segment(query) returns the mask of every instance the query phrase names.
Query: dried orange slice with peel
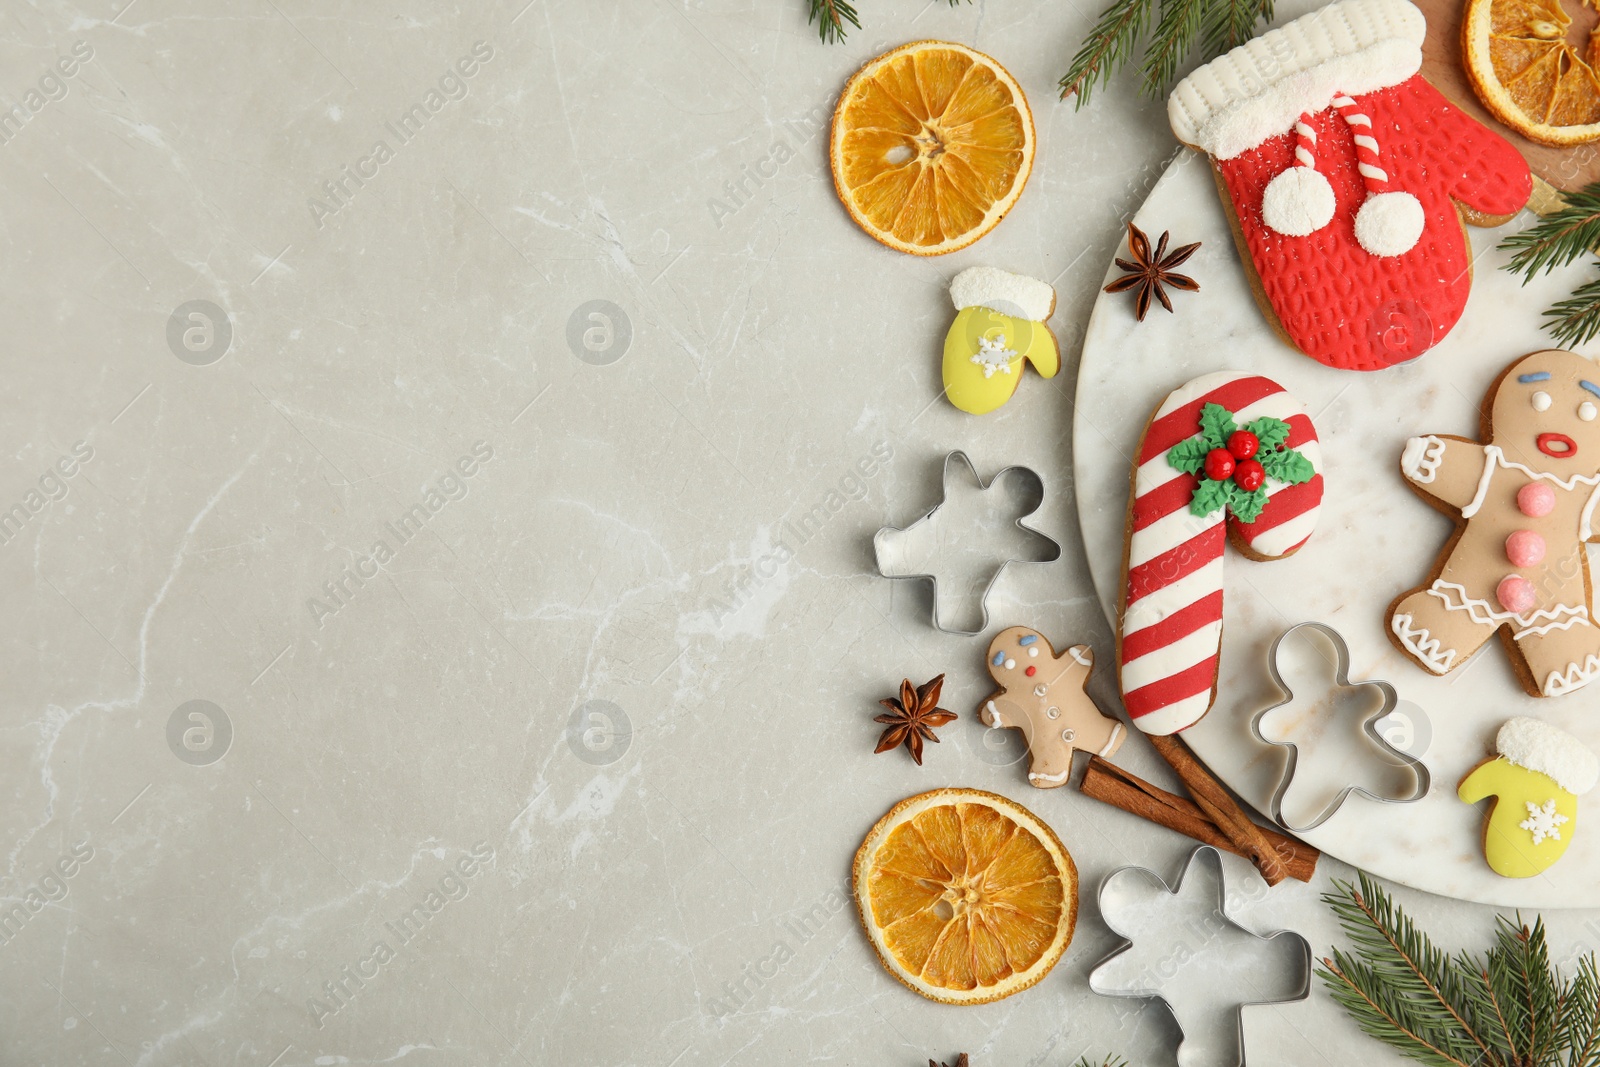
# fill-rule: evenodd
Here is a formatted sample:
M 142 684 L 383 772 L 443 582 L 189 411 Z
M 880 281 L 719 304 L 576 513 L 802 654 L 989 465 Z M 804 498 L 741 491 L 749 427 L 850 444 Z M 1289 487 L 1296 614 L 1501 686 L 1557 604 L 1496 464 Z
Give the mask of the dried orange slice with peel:
M 862 923 L 885 968 L 906 986 L 930 999 L 951 1004 L 979 1004 L 997 1000 L 1032 986 L 1054 967 L 1073 937 L 1077 908 L 1077 871 L 1070 856 L 1052 830 L 1028 810 L 1005 797 L 975 789 L 946 788 L 902 800 L 870 831 L 854 859 L 854 887 Z
M 1016 202 L 1031 172 L 1036 144 L 1032 116 L 1020 85 L 994 59 L 962 45 L 938 41 L 921 41 L 898 47 L 871 60 L 847 83 L 836 105 L 830 143 L 830 163 L 838 195 L 855 222 L 885 246 L 916 255 L 939 255 L 965 248 L 993 229 Z
M 1496 118 L 1533 141 L 1556 146 L 1568 146 L 1600 139 L 1600 79 L 1595 68 L 1600 57 L 1600 41 L 1592 31 L 1583 55 L 1567 39 L 1573 21 L 1559 0 L 1469 0 L 1463 22 L 1463 63 L 1475 91 Z

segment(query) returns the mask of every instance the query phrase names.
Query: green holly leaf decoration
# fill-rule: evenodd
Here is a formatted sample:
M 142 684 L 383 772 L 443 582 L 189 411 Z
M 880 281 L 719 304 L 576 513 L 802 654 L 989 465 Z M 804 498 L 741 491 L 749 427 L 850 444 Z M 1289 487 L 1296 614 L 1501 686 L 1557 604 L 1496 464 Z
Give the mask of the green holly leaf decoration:
M 1206 449 L 1225 448 L 1228 437 L 1237 429 L 1232 413 L 1220 405 L 1208 403 L 1203 406 L 1200 416 L 1202 439 Z
M 1208 450 L 1201 438 L 1195 437 L 1181 442 L 1167 452 L 1167 461 L 1171 467 L 1192 474 L 1200 474 Z
M 1230 496 L 1230 489 L 1234 484 L 1231 480 L 1217 481 L 1207 479 L 1201 481 L 1192 498 L 1190 506 L 1190 514 L 1203 518 L 1209 516 L 1221 508 L 1227 507 Z
M 1268 502 L 1268 494 L 1264 487 L 1248 492 L 1241 489 L 1235 483 L 1229 482 L 1230 490 L 1228 508 L 1235 518 L 1244 523 L 1253 523 L 1258 519 Z
M 1315 474 L 1315 470 L 1311 462 L 1300 452 L 1293 450 L 1267 452 L 1263 450 L 1257 457 L 1268 477 L 1289 484 L 1299 484 L 1309 481 Z
M 1285 446 L 1291 429 L 1286 421 L 1270 417 L 1260 417 L 1248 424 L 1246 429 L 1258 438 L 1260 453 L 1274 452 Z

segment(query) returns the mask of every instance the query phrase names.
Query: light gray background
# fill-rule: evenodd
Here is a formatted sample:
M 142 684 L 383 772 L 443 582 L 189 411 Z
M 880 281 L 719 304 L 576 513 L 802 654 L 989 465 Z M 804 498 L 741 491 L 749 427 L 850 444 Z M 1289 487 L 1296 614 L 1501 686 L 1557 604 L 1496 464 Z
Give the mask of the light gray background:
M 262 0 L 117 2 L 0 8 L 0 99 L 21 101 L 79 43 L 93 54 L 0 147 L 6 361 L 0 507 L 40 505 L 0 548 L 5 613 L 0 905 L 28 916 L 0 947 L 0 1063 L 11 1064 L 914 1064 L 971 1051 L 975 1065 L 1068 1064 L 1082 1051 L 1170 1063 L 1178 1035 L 1164 1014 L 1090 994 L 1086 974 L 1118 942 L 1098 919 L 1091 886 L 1126 862 L 1177 877 L 1189 844 L 1065 790 L 1043 794 L 988 750 L 971 709 L 987 689 L 980 638 L 932 631 L 926 596 L 872 575 L 870 535 L 934 502 L 943 453 L 965 447 L 983 473 L 1024 462 L 1046 479 L 1039 525 L 1064 543 L 1062 561 L 1008 573 L 993 618 L 1095 645 L 1107 698 L 1111 649 L 1076 534 L 1068 445 L 1080 329 L 1121 228 L 1174 150 L 1161 107 L 1135 100 L 1126 77 L 1084 113 L 1055 102 L 1054 85 L 1095 12 L 1071 2 L 861 0 L 866 27 L 840 48 L 819 45 L 798 0 L 372 6 Z M 946 783 L 997 789 L 1028 804 L 1058 828 L 1089 886 L 1069 957 L 1036 989 L 991 1006 L 955 1009 L 922 1000 L 888 979 L 842 901 L 857 841 L 896 799 Z M 923 35 L 964 40 L 1001 58 L 1031 94 L 1040 142 L 1033 180 L 1011 218 L 973 250 L 931 262 L 887 252 L 850 225 L 830 187 L 822 132 L 838 86 L 870 54 Z M 975 420 L 937 398 L 948 278 L 980 262 L 1054 279 L 1067 368 L 1051 383 L 1030 376 L 1003 411 Z M 1307 1003 L 1247 1015 L 1252 1063 L 1342 1063 L 1384 1056 L 1317 991 Z M 947 671 L 946 706 L 963 713 L 919 770 L 902 754 L 872 756 L 878 697 Z M 1312 884 L 1264 892 L 1246 867 L 1229 862 L 1242 913 L 1256 927 L 1294 926 L 1322 953 L 1336 936 Z M 493 53 L 407 144 L 387 129 L 481 40 Z M 1484 945 L 1492 911 L 1400 893 L 1446 944 Z M 627 351 L 569 348 L 569 319 L 593 300 L 612 301 L 632 324 Z M 492 453 L 406 544 L 386 531 L 479 442 Z M 169 318 L 194 299 L 219 307 L 233 335 L 225 351 L 168 346 Z M 332 613 L 307 605 L 382 538 L 395 554 Z M 307 1004 L 382 940 L 394 953 L 335 1013 Z M 1558 957 L 1600 941 L 1587 915 L 1550 915 Z M 630 732 L 568 727 L 589 700 L 621 708 Z M 445 881 L 434 915 L 404 944 L 387 927 Z M 363 185 L 344 178 L 382 139 L 393 153 Z M 59 481 L 47 475 L 80 441 L 93 456 Z M 220 708 L 208 719 L 170 721 L 192 699 Z M 93 853 L 64 880 L 50 874 L 74 848 Z M 1135 742 L 1125 764 L 1168 781 Z M 821 506 L 803 543 L 787 527 Z M 492 859 L 446 880 L 472 850 Z

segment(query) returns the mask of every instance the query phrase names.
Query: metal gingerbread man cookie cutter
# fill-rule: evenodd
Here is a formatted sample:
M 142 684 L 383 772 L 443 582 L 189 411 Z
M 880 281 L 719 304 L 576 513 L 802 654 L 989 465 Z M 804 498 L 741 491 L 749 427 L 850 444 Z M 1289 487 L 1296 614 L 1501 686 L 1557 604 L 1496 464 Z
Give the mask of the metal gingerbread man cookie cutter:
M 1093 968 L 1089 975 L 1090 989 L 1101 996 L 1161 1000 L 1171 1013 L 1181 1033 L 1179 1064 L 1216 1063 L 1228 1067 L 1245 1064 L 1243 1013 L 1245 1007 L 1303 1001 L 1309 998 L 1313 957 L 1309 942 L 1296 931 L 1280 930 L 1260 935 L 1229 916 L 1222 854 L 1210 845 L 1192 851 L 1178 880 L 1171 887 L 1154 870 L 1128 865 L 1110 872 L 1101 882 L 1097 899 L 1103 922 L 1125 942 Z M 1294 979 L 1274 986 L 1259 962 L 1264 953 L 1283 969 L 1292 968 Z M 1209 880 L 1215 884 L 1215 895 L 1202 914 L 1181 915 L 1197 905 L 1193 895 Z M 1165 923 L 1162 937 L 1149 936 L 1155 912 L 1176 912 L 1180 916 Z M 1253 957 L 1246 967 L 1235 956 L 1247 948 Z M 1185 976 L 1188 966 L 1199 969 Z
M 1352 793 L 1379 803 L 1392 804 L 1412 803 L 1424 798 L 1431 789 L 1431 773 L 1422 761 L 1395 747 L 1378 731 L 1378 724 L 1394 712 L 1399 703 L 1397 691 L 1389 682 L 1377 679 L 1351 680 L 1349 671 L 1350 661 L 1348 644 L 1336 630 L 1319 622 L 1303 622 L 1289 628 L 1274 640 L 1267 658 L 1268 673 L 1283 699 L 1257 712 L 1249 721 L 1250 733 L 1261 743 L 1288 750 L 1286 765 L 1271 798 L 1269 814 L 1273 821 L 1291 833 L 1300 834 L 1315 830 L 1332 818 Z M 1299 748 L 1293 741 L 1277 740 L 1267 736 L 1262 724 L 1274 711 L 1294 704 L 1297 696 L 1284 678 L 1279 662 L 1280 651 L 1285 641 L 1302 629 L 1322 634 L 1336 652 L 1333 680 L 1337 689 L 1377 688 L 1383 698 L 1376 711 L 1366 716 L 1361 723 L 1363 733 L 1378 752 L 1387 754 L 1410 771 L 1417 784 L 1410 795 L 1398 797 L 1380 795 L 1356 784 L 1345 785 L 1308 825 L 1292 826 L 1283 815 L 1283 801 L 1293 782 L 1298 762 Z
M 948 635 L 971 636 L 984 632 L 989 627 L 988 600 L 1005 570 L 1013 564 L 1050 563 L 1060 559 L 1063 549 L 1058 541 L 1025 521 L 1042 507 L 1044 481 L 1037 472 L 1025 466 L 1012 465 L 999 470 L 987 481 L 983 480 L 965 452 L 958 450 L 946 454 L 941 475 L 941 495 L 938 503 L 904 528 L 886 526 L 879 529 L 873 539 L 875 562 L 880 575 L 889 579 L 927 581 L 932 589 L 932 619 L 934 627 Z M 980 625 L 971 629 L 945 625 L 940 613 L 939 582 L 936 574 L 923 571 L 898 571 L 891 560 L 894 542 L 932 524 L 948 500 L 951 475 L 963 467 L 980 494 L 989 492 L 1009 475 L 1020 474 L 1032 479 L 1040 488 L 1040 501 L 1015 519 L 1011 526 L 1049 544 L 1049 555 L 1039 559 L 1009 557 L 999 564 L 977 598 Z

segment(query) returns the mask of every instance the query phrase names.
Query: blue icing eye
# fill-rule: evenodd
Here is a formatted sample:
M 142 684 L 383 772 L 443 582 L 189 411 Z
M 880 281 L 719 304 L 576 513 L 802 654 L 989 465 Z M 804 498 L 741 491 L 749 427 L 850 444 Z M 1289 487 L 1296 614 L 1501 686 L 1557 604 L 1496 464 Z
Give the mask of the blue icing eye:
M 991 662 L 996 666 L 1003 664 L 1005 657 L 1004 652 L 996 652 Z
M 1037 641 L 1037 636 L 1033 635 L 1027 635 L 1020 638 L 1019 643 L 1020 646 L 1025 647 L 1032 645 Z
M 1539 382 L 1548 381 L 1551 376 L 1549 372 L 1534 372 L 1517 376 L 1519 384 L 1529 384 Z

